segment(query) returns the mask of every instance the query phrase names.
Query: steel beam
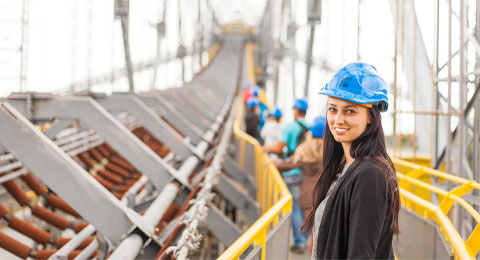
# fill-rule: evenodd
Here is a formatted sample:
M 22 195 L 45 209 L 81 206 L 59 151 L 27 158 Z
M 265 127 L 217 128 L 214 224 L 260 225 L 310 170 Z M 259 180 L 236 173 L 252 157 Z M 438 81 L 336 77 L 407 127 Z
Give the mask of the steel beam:
M 228 218 L 212 203 L 208 201 L 207 205 L 209 209 L 208 214 L 206 220 L 206 226 L 213 234 L 216 237 L 221 241 L 228 246 L 232 244 L 243 232 L 234 222 Z
M 131 228 L 132 222 L 125 212 L 129 209 L 124 206 L 107 190 L 65 153 L 12 106 L 7 103 L 0 103 L 0 137 L 0 143 L 18 158 L 48 186 L 60 196 L 69 204 L 84 218 L 91 223 L 104 234 L 111 242 L 115 243 Z M 130 214 L 136 214 L 133 210 Z
M 188 186 L 187 181 L 178 177 L 176 169 L 169 165 L 164 161 L 99 104 L 89 97 L 71 96 L 65 97 L 56 97 L 48 99 L 33 99 L 34 109 L 32 116 L 35 119 L 57 118 L 64 119 L 78 119 L 90 127 L 97 131 L 100 136 L 131 163 L 137 169 L 144 174 L 150 179 L 157 189 L 161 189 L 175 177 L 181 183 Z M 20 109 L 25 107 L 25 100 L 20 95 L 19 98 L 12 97 L 8 97 L 8 102 Z
M 143 95 L 139 98 L 151 107 L 157 108 L 160 113 L 165 119 L 182 133 L 187 136 L 191 139 L 192 143 L 197 144 L 204 140 L 210 143 L 213 141 L 213 138 L 209 139 L 206 139 L 206 134 L 199 128 L 188 119 L 181 114 L 177 113 L 177 109 L 169 104 L 167 104 L 160 100 L 155 96 L 147 95 Z
M 157 98 L 163 102 L 165 104 L 169 103 L 168 104 L 174 107 L 176 111 L 176 115 L 182 114 L 184 116 L 193 123 L 204 132 L 208 130 L 210 123 L 201 113 L 197 111 L 197 109 L 185 104 L 184 102 L 180 102 L 176 99 L 174 95 L 168 95 L 168 99 L 162 95 L 158 94 L 157 93 Z
M 198 153 L 193 146 L 192 146 L 176 132 L 151 109 L 137 97 L 135 95 L 123 94 L 115 94 L 107 97 L 106 95 L 94 95 L 95 100 L 108 110 L 119 111 L 126 111 L 130 114 L 144 126 L 150 132 L 159 140 L 167 146 L 177 156 L 183 161 L 190 155 L 194 154 L 201 158 L 204 156 Z
M 216 187 L 222 195 L 225 198 L 236 207 L 245 213 L 245 214 L 252 222 L 257 219 L 258 219 L 259 215 L 259 206 L 257 202 L 249 196 L 249 194 L 244 190 L 240 190 L 237 184 L 226 176 L 223 174 L 221 174 L 218 183 L 217 182 Z
M 181 91 L 166 91 L 164 96 L 168 96 L 168 100 L 183 108 L 184 114 L 194 116 L 193 118 L 197 120 L 200 119 L 202 123 L 207 124 L 214 121 L 216 116 L 215 112 L 210 110 L 209 106 L 202 102 L 202 96 L 205 94 L 199 88 L 196 93 L 191 90 L 193 89 L 181 89 Z M 220 98 L 216 97 L 218 98 L 210 101 L 212 103 L 216 101 L 220 100 L 224 101 L 224 98 Z M 187 107 L 189 111 L 185 111 Z
M 412 1 L 404 1 L 404 28 L 402 37 L 404 37 L 404 46 L 402 56 L 403 64 L 406 75 L 408 81 L 409 93 L 414 93 L 413 87 L 418 85 L 416 97 L 409 97 L 419 110 L 428 111 L 432 109 L 432 105 L 434 101 L 432 95 L 432 72 L 430 62 L 427 51 L 420 28 L 414 6 Z M 421 116 L 417 116 L 415 121 L 417 130 L 416 143 L 420 152 L 425 153 L 429 153 L 431 146 L 432 125 L 430 121 Z M 439 130 L 437 139 L 438 147 L 444 147 L 449 133 L 448 129 L 441 127 Z M 393 17 L 395 17 L 395 4 L 394 0 L 389 0 L 390 7 Z M 444 118 L 439 118 L 439 125 L 443 127 L 446 123 Z M 413 65 L 415 61 L 416 66 Z

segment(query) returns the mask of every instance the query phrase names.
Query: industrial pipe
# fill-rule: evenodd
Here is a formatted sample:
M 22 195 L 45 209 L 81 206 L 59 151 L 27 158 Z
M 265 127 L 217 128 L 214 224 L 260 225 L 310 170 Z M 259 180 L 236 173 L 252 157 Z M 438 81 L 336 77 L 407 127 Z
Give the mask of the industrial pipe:
M 96 230 L 94 226 L 90 224 L 86 227 L 76 235 L 69 241 L 58 250 L 55 254 L 50 257 L 50 259 L 61 259 L 61 257 L 66 257 L 78 247 L 79 247 L 81 243 L 94 233 L 96 232 Z

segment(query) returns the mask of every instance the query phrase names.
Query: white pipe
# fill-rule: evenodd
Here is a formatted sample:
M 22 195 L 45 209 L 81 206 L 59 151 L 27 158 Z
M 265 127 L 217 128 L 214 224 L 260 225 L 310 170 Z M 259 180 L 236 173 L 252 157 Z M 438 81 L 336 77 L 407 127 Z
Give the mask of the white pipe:
M 144 175 L 142 175 L 142 177 L 135 182 L 127 191 L 124 195 L 121 201 L 124 205 L 128 203 L 128 197 L 133 195 L 134 196 L 136 195 L 138 191 L 143 185 L 147 183 L 148 179 L 148 177 Z
M 161 219 L 165 212 L 168 208 L 175 198 L 179 190 L 179 188 L 176 184 L 168 183 L 161 192 L 149 207 L 146 211 L 142 218 L 148 226 L 152 228 L 151 232 L 153 233 L 155 227 Z
M 97 239 L 94 239 L 91 243 L 78 254 L 74 259 L 74 260 L 78 260 L 89 259 L 89 258 L 97 249 L 99 245 Z
M 96 230 L 94 226 L 90 224 L 88 226 L 83 229 L 75 236 L 59 249 L 56 253 L 52 255 L 49 259 L 63 259 L 63 257 L 66 257 L 80 245 L 87 238 L 93 234 Z
M 122 241 L 109 258 L 109 259 L 113 259 L 118 260 L 123 259 L 127 260 L 136 259 L 136 258 L 139 253 L 141 249 L 143 244 L 143 240 L 140 235 L 136 234 L 131 234 L 131 235 Z

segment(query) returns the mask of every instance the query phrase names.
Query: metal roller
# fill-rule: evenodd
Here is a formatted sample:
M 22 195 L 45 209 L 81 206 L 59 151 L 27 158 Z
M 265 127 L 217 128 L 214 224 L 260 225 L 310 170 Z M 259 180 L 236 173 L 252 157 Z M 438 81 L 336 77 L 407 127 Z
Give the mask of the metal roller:
M 0 247 L 5 249 L 6 250 L 19 257 L 25 259 L 30 255 L 31 250 L 32 252 L 32 248 L 18 241 L 2 232 L 0 232 Z
M 31 238 L 38 243 L 45 245 L 45 244 L 49 243 L 51 238 L 52 238 L 52 235 L 45 231 L 37 227 L 32 224 L 25 221 L 14 216 L 12 216 L 8 218 L 8 225 L 13 229 Z

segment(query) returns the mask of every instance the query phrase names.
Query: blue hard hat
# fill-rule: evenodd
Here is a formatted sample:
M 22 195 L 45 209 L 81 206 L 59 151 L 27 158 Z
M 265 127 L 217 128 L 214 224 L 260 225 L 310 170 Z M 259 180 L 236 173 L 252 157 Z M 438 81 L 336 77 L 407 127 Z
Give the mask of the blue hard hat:
M 247 107 L 252 108 L 253 108 L 259 105 L 260 102 L 258 98 L 256 97 L 250 97 L 247 101 L 246 103 Z
M 319 94 L 321 94 L 341 99 L 360 104 L 375 104 L 381 112 L 387 111 L 388 107 L 387 86 L 385 82 L 378 74 L 376 69 L 371 65 L 360 62 L 354 62 L 356 63 L 351 63 L 338 70 L 328 84 L 320 90 Z
M 313 123 L 309 128 L 311 132 L 313 137 L 317 138 L 321 138 L 324 136 L 326 124 L 326 120 L 324 116 L 319 116 L 314 119 Z
M 276 118 L 281 118 L 282 116 L 282 112 L 280 108 L 276 107 L 270 112 L 270 116 L 272 116 Z
M 256 86 L 253 86 L 252 93 L 253 96 L 258 97 L 258 94 L 259 96 L 261 90 L 260 87 Z
M 297 99 L 295 100 L 292 108 L 300 110 L 305 111 L 308 109 L 308 103 L 305 99 L 301 98 L 302 99 Z

